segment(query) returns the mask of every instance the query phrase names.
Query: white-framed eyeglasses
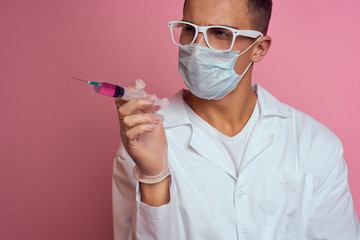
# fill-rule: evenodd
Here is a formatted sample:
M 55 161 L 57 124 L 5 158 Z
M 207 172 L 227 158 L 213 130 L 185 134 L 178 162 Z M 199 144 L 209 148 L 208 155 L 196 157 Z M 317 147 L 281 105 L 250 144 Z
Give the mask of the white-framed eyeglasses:
M 209 48 L 219 51 L 223 52 L 230 51 L 233 47 L 235 40 L 237 36 L 243 36 L 251 38 L 256 38 L 264 36 L 261 32 L 253 30 L 238 30 L 233 28 L 222 26 L 199 26 L 195 24 L 183 21 L 172 21 L 168 23 L 170 29 L 173 42 L 178 46 L 182 46 L 194 43 L 199 33 L 203 34 L 205 41 Z

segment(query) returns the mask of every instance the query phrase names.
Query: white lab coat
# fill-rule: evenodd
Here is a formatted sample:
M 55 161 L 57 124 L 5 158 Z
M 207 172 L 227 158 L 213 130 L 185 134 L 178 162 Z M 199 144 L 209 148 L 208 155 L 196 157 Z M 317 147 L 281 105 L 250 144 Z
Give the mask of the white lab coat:
M 229 161 L 222 160 L 223 155 L 212 140 L 200 130 L 194 131 L 185 111 L 182 90 L 170 100 L 170 106 L 160 112 L 165 116 L 164 125 L 168 142 L 168 159 L 171 170 L 171 199 L 169 203 L 160 207 L 150 207 L 140 201 L 137 183 L 132 176 L 134 164 L 121 145 L 118 151 L 114 163 L 113 186 L 113 202 L 114 232 L 116 240 L 134 239 L 157 240 L 167 239 L 221 240 L 244 239 L 251 240 L 312 239 L 359 240 L 359 222 L 355 213 L 347 179 L 347 170 L 341 143 L 337 137 L 323 125 L 301 112 L 281 103 L 257 84 L 252 85 L 257 93 L 260 110 L 260 117 L 249 139 L 237 175 Z

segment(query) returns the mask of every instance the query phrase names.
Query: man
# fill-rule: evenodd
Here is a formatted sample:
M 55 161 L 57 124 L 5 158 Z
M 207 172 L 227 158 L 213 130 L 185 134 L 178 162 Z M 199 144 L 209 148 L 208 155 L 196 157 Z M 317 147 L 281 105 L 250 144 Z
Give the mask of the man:
M 113 192 L 114 225 L 115 239 L 324 239 L 359 239 L 359 223 L 353 207 L 351 194 L 348 187 L 346 165 L 342 155 L 342 146 L 337 137 L 325 127 L 308 116 L 278 101 L 257 84 L 251 84 L 251 79 L 253 63 L 261 61 L 271 46 L 271 38 L 266 35 L 271 13 L 272 0 L 187 0 L 184 5 L 183 20 L 169 23 L 174 43 L 179 46 L 179 71 L 190 90 L 181 91 L 172 98 L 168 107 L 157 114 L 153 111 L 154 99 L 148 98 L 137 99 L 128 102 L 117 100 L 121 134 L 123 143 L 116 156 L 114 165 Z

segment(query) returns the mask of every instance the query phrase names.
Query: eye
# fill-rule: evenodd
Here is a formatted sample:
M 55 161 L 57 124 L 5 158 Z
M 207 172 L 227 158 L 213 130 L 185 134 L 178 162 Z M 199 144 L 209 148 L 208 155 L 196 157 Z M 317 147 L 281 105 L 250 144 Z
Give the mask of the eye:
M 193 27 L 189 25 L 187 25 L 183 27 L 185 31 L 192 31 L 193 29 Z
M 183 31 L 187 33 L 191 33 L 195 32 L 195 30 L 193 26 L 189 25 L 185 25 L 183 26 L 182 27 Z
M 181 30 L 181 35 L 191 35 L 191 36 L 195 34 L 195 28 L 192 26 L 188 24 L 181 24 L 180 28 Z
M 211 28 L 209 29 L 207 34 L 218 39 L 229 40 L 227 39 L 232 39 L 233 34 L 230 30 L 222 28 Z
M 229 34 L 222 30 L 215 30 L 214 33 L 215 35 L 220 36 L 231 36 Z

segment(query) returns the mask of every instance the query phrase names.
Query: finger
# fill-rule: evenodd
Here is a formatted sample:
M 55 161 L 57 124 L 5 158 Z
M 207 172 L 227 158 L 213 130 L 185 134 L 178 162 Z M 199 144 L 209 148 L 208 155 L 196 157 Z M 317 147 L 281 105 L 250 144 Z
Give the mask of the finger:
M 141 110 L 142 113 L 155 113 L 155 109 L 153 105 L 149 105 L 151 106 L 148 106 L 142 109 Z
M 142 134 L 153 131 L 156 127 L 156 124 L 141 124 L 143 125 L 139 125 L 124 132 L 128 140 L 129 146 L 132 147 L 136 147 L 137 145 L 139 136 Z
M 141 109 L 141 112 L 146 113 L 155 113 L 155 109 L 154 105 L 150 105 L 152 106 L 147 106 Z M 156 98 L 157 98 L 155 94 L 154 94 L 149 97 L 149 98 L 154 101 L 155 104 Z
M 145 114 L 137 114 L 131 115 L 124 117 L 123 121 L 124 125 L 124 129 L 130 129 L 137 126 L 141 124 L 158 124 L 163 122 L 164 121 L 164 117 L 162 115 L 158 114 L 151 113 L 147 113 Z
M 133 114 L 140 110 L 146 109 L 152 106 L 155 102 L 155 100 L 150 98 L 136 98 L 124 104 L 119 107 L 118 112 L 120 120 L 121 120 L 125 117 Z

